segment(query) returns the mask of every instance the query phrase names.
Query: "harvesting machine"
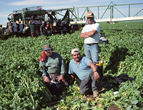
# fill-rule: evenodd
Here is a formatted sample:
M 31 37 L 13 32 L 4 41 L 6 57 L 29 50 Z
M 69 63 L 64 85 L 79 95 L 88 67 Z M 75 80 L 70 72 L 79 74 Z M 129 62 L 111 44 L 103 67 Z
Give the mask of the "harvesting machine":
M 8 17 L 11 18 L 11 19 L 13 23 L 16 22 L 16 23 L 20 21 L 21 21 L 21 23 L 25 25 L 26 24 L 28 24 L 30 20 L 33 20 L 35 22 L 36 28 L 36 32 L 37 36 L 40 35 L 40 26 L 42 23 L 42 21 L 45 21 L 50 23 L 50 26 L 53 34 L 56 33 L 68 33 L 66 32 L 70 33 L 71 32 L 71 28 L 70 21 L 71 21 L 70 16 L 70 12 L 68 8 L 63 9 L 49 10 L 45 10 L 41 8 L 43 7 L 39 6 L 35 6 L 37 7 L 24 8 L 21 10 L 16 10 L 12 12 L 14 13 L 9 14 Z M 30 31 L 27 32 L 30 34 Z

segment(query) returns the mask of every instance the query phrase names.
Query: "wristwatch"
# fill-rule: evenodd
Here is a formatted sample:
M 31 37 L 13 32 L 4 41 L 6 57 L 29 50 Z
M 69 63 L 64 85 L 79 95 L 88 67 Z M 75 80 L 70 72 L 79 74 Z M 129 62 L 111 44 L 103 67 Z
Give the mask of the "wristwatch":
M 96 72 L 98 71 L 93 71 L 93 73 Z

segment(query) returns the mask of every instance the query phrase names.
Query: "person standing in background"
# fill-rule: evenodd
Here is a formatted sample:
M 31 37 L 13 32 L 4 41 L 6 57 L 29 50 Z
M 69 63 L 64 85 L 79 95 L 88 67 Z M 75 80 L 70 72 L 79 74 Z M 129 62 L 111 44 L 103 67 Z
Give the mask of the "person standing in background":
M 22 33 L 23 32 L 24 24 L 21 23 L 21 21 L 19 21 L 19 32 Z
M 7 27 L 9 31 L 9 32 L 13 32 L 13 25 L 10 18 L 8 18 Z
M 31 34 L 32 38 L 34 38 L 35 26 L 35 25 L 34 21 L 31 20 L 29 25 L 30 27 Z
M 3 35 L 4 32 L 3 31 L 1 23 L 0 25 L 0 35 Z
M 47 32 L 47 36 L 50 36 L 51 35 L 51 31 L 50 24 L 48 21 L 46 26 L 47 27 L 45 27 Z
M 17 32 L 17 27 L 18 27 L 16 22 L 13 22 L 13 31 L 16 32 Z
M 0 23 L 0 38 L 3 39 L 4 39 L 4 29 Z
M 42 25 L 40 27 L 40 33 L 45 36 L 46 36 L 46 34 L 45 23 L 46 22 L 42 21 Z

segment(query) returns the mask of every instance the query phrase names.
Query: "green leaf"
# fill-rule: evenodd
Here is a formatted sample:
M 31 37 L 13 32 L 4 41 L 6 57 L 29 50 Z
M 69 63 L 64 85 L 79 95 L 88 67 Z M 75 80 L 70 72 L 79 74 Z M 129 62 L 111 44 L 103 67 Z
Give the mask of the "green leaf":
M 138 100 L 135 100 L 130 103 L 132 104 L 137 104 L 138 102 Z
M 135 91 L 136 96 L 137 95 L 140 95 L 140 91 Z
M 127 110 L 131 110 L 131 106 L 130 104 L 127 108 Z

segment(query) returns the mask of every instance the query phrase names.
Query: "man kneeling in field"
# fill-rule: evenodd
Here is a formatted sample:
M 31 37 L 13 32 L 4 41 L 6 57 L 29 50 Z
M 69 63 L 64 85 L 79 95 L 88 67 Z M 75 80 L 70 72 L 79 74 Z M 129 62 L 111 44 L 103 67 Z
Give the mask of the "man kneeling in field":
M 97 68 L 91 60 L 86 57 L 81 57 L 80 52 L 78 49 L 73 49 L 71 52 L 73 60 L 70 61 L 69 68 L 69 75 L 70 73 L 72 80 L 71 78 L 71 83 L 74 79 L 75 75 L 76 74 L 79 79 L 80 80 L 81 80 L 80 84 L 79 85 L 80 90 L 80 94 L 85 95 L 87 95 L 93 93 L 93 97 L 97 97 L 98 95 L 98 90 L 100 87 L 99 81 L 100 79 L 100 75 L 98 70 L 97 69 Z
M 65 67 L 64 62 L 60 54 L 56 53 L 57 52 L 52 52 L 53 50 L 51 46 L 49 45 L 51 44 L 47 44 L 43 45 L 43 52 L 41 56 L 39 66 L 41 74 L 42 72 L 43 80 L 50 86 L 48 86 L 52 94 L 57 95 L 61 94 L 59 93 L 61 88 L 69 86 L 67 85 L 69 84 L 65 81 L 64 77 L 65 71 Z

